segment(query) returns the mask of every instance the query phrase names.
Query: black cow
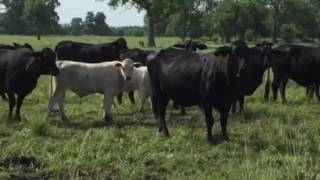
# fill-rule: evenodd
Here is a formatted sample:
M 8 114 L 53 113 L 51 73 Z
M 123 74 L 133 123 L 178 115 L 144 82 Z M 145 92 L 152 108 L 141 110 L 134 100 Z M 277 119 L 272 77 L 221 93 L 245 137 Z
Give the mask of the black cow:
M 132 48 L 134 49 L 129 49 L 123 50 L 120 54 L 120 59 L 131 59 L 136 62 L 140 63 L 146 66 L 147 58 L 150 54 L 155 53 L 155 51 L 148 50 L 144 50 L 137 48 Z
M 25 48 L 21 48 L 16 50 L 8 50 L 0 49 L 0 93 L 6 93 L 9 98 L 9 109 L 8 120 L 12 119 L 12 113 L 15 106 L 16 106 L 16 110 L 15 119 L 20 120 L 21 118 L 20 113 L 20 109 L 22 105 L 24 98 L 36 87 L 37 81 L 41 74 L 46 74 L 57 75 L 59 71 L 55 63 L 56 56 L 53 50 L 46 48 L 39 52 L 34 52 Z M 17 102 L 16 99 L 16 95 L 17 97 Z
M 285 94 L 286 86 L 289 79 L 291 79 L 301 86 L 306 87 L 316 87 L 316 94 L 319 100 L 320 99 L 318 88 L 320 84 L 320 47 L 313 47 L 298 45 L 288 45 L 283 47 L 279 47 L 272 50 L 271 62 L 271 66 L 274 76 L 272 84 L 273 98 L 276 101 L 279 87 L 282 98 L 283 103 L 287 102 Z M 269 93 L 266 89 L 265 97 L 268 99 Z
M 58 60 L 69 60 L 88 63 L 97 63 L 106 61 L 119 60 L 121 51 L 127 49 L 127 43 L 125 39 L 123 38 L 119 38 L 119 39 L 113 42 L 100 44 L 94 44 L 84 43 L 69 41 L 62 41 L 57 44 L 55 48 L 58 58 Z
M 199 48 L 199 50 L 203 50 L 208 48 L 205 44 L 197 42 L 190 40 L 188 41 L 184 44 L 177 44 L 173 45 L 173 47 L 178 48 L 186 49 L 194 52 L 198 50 Z
M 221 56 L 225 57 L 231 54 L 231 48 L 233 46 L 241 46 L 242 48 L 247 49 L 247 54 L 243 54 L 244 57 L 246 57 L 248 63 L 251 64 L 249 71 L 257 73 L 254 75 L 256 76 L 252 76 L 251 75 L 252 79 L 248 81 L 254 82 L 256 83 L 249 84 L 254 91 L 257 89 L 262 82 L 263 77 L 262 77 L 265 71 L 269 66 L 268 56 L 269 56 L 271 50 L 270 46 L 257 47 L 249 48 L 248 47 L 246 43 L 242 41 L 236 41 L 232 43 L 231 47 L 230 46 L 226 46 L 220 47 L 215 51 L 215 55 L 217 56 Z M 246 93 L 242 95 L 233 103 L 232 108 L 232 112 L 236 112 L 236 105 L 238 101 L 240 108 L 240 113 L 242 116 L 242 121 L 245 121 L 244 114 L 244 108 L 245 96 L 252 95 L 253 91 L 252 93 L 246 94 Z M 254 68 L 255 69 L 250 69 L 250 68 Z
M 13 45 L 1 44 L 0 45 L 0 49 L 14 50 L 20 48 L 26 48 L 32 50 L 33 50 L 32 46 L 28 43 L 23 44 L 23 45 L 13 42 Z
M 29 49 L 33 51 L 33 49 L 31 45 L 27 43 L 26 43 L 23 45 L 13 42 L 13 45 L 1 44 L 0 45 L 0 49 L 13 50 L 21 48 L 25 48 Z M 5 101 L 7 98 L 5 94 L 6 93 L 0 93 L 1 98 Z
M 227 133 L 227 123 L 228 115 L 231 104 L 243 94 L 252 94 L 257 85 L 261 83 L 263 71 L 258 71 L 254 64 L 245 59 L 252 56 L 247 48 L 234 45 L 231 49 L 230 55 L 225 57 L 220 56 L 218 57 L 211 53 L 201 56 L 195 53 L 189 51 L 170 48 L 161 51 L 148 61 L 147 65 L 153 90 L 152 101 L 154 115 L 157 122 L 159 122 L 159 131 L 163 131 L 164 135 L 168 136 L 169 134 L 166 124 L 165 116 L 166 114 L 166 107 L 170 99 L 184 106 L 191 106 L 198 105 L 202 107 L 205 113 L 207 128 L 208 141 L 212 143 L 212 128 L 213 124 L 212 107 L 216 108 L 220 112 L 222 133 L 224 140 L 229 140 Z M 261 51 L 254 51 L 259 55 Z

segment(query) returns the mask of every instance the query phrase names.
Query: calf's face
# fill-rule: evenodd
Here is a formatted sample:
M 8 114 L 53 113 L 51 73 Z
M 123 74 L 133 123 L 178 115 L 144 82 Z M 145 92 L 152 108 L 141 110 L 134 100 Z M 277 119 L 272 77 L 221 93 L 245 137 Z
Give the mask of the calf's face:
M 122 75 L 124 79 L 128 81 L 131 80 L 132 73 L 134 68 L 139 66 L 141 64 L 139 63 L 134 63 L 134 61 L 130 59 L 127 59 L 123 60 L 123 62 L 116 63 L 115 66 L 116 67 L 120 68 L 121 75 Z

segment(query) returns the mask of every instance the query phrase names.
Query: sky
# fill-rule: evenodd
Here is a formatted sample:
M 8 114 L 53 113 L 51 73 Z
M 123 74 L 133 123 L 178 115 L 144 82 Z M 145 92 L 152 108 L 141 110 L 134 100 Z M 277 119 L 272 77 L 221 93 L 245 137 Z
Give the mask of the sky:
M 56 9 L 60 18 L 59 23 L 70 23 L 73 17 L 80 17 L 84 19 L 88 11 L 92 11 L 96 13 L 96 12 L 101 11 L 105 14 L 107 18 L 106 21 L 109 26 L 117 27 L 122 26 L 135 26 L 133 25 L 143 26 L 143 19 L 145 14 L 143 11 L 138 13 L 137 9 L 133 8 L 119 7 L 116 9 L 111 8 L 107 4 L 109 0 L 102 1 L 92 0 L 59 0 L 61 5 Z

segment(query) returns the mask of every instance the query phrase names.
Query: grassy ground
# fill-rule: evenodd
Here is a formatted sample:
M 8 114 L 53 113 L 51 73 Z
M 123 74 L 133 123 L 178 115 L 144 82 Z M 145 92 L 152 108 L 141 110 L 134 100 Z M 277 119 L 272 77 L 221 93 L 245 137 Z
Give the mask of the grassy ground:
M 58 118 L 53 117 L 47 118 L 46 110 L 48 99 L 49 77 L 42 77 L 35 91 L 27 97 L 23 107 L 23 122 L 6 123 L 7 107 L 6 102 L 0 102 L 0 153 L 0 179 L 42 178 L 59 179 L 220 179 L 315 179 L 320 178 L 320 118 L 319 101 L 306 99 L 304 90 L 293 83 L 289 84 L 287 95 L 289 102 L 286 106 L 279 102 L 264 102 L 263 97 L 263 87 L 259 88 L 255 95 L 247 99 L 246 107 L 246 117 L 247 123 L 240 123 L 240 117 L 236 114 L 231 115 L 229 122 L 230 142 L 211 146 L 207 143 L 204 117 L 198 108 L 188 108 L 187 116 L 181 116 L 178 110 L 173 110 L 170 105 L 168 112 L 168 124 L 171 137 L 166 139 L 159 135 L 150 108 L 144 114 L 138 113 L 139 105 L 132 106 L 126 96 L 124 104 L 113 109 L 114 121 L 113 126 L 105 126 L 102 120 L 102 97 L 98 95 L 88 96 L 81 100 L 70 92 L 66 99 L 66 112 L 72 121 L 71 125 L 66 125 Z M 53 47 L 59 41 L 63 39 L 70 39 L 88 42 L 104 42 L 115 38 L 91 36 L 71 37 L 44 37 L 42 41 L 36 41 L 35 37 L 7 36 L 0 36 L 1 43 L 9 43 L 13 41 L 22 43 L 29 42 L 38 49 L 45 46 Z M 180 40 L 173 38 L 160 38 L 156 42 L 163 47 L 168 46 Z M 215 138 L 220 138 L 219 117 L 215 113 L 216 121 L 214 129 Z M 138 42 L 141 38 L 128 38 L 129 47 L 138 47 Z M 216 47 L 213 43 L 209 47 Z

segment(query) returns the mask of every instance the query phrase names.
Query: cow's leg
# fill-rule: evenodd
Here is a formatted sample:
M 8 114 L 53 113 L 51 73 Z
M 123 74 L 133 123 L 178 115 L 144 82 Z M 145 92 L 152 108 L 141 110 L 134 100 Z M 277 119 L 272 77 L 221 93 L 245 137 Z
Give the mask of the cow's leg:
M 209 143 L 213 143 L 212 128 L 214 123 L 214 119 L 212 113 L 212 107 L 211 107 L 208 105 L 207 104 L 204 108 L 204 112 L 206 121 L 207 129 L 207 139 Z
M 285 104 L 287 103 L 286 96 L 286 84 L 287 86 L 288 79 L 284 79 L 281 84 L 281 89 L 280 87 L 282 99 L 282 103 Z
M 104 94 L 103 103 L 103 107 L 105 112 L 104 117 L 105 122 L 108 124 L 112 124 L 113 120 L 111 113 L 111 109 L 113 102 L 113 97 L 115 96 L 111 96 L 106 93 Z
M 242 96 L 239 98 L 239 102 L 240 110 L 241 120 L 242 122 L 246 122 L 245 118 L 244 105 L 245 98 L 246 97 Z
M 275 78 L 272 83 L 273 98 L 274 102 L 275 101 L 277 100 L 278 92 L 279 87 L 281 83 L 281 80 L 279 78 Z
M 220 112 L 221 119 L 220 119 L 222 134 L 222 139 L 225 141 L 229 141 L 229 139 L 227 131 L 227 124 L 229 113 L 229 109 L 231 108 L 228 108 L 224 109 L 224 110 Z
M 311 98 L 309 99 L 313 98 L 313 85 L 311 86 L 307 86 L 306 89 L 306 93 L 307 97 Z
M 122 100 L 123 92 L 121 92 L 121 93 L 117 95 L 117 100 L 119 104 L 122 104 Z
M 186 115 L 186 113 L 185 106 L 180 105 L 180 111 L 181 115 Z
M 134 91 L 129 92 L 128 94 L 131 104 L 135 104 Z
M 159 110 L 158 108 L 160 122 L 160 126 L 163 131 L 164 134 L 167 138 L 169 135 L 169 134 L 166 123 L 166 110 L 169 100 L 168 98 L 162 97 L 158 102 L 158 106 Z
M 16 99 L 13 93 L 8 93 L 9 103 L 9 107 L 8 120 L 11 120 L 12 118 L 12 116 L 13 110 L 16 104 Z
M 141 104 L 140 110 L 141 114 L 143 111 L 146 98 L 146 96 L 145 92 L 141 91 L 140 90 Z
M 51 113 L 54 113 L 54 108 L 58 102 L 60 98 L 63 98 L 64 99 L 65 90 L 60 89 L 58 85 L 54 90 L 53 94 L 52 92 L 51 95 L 51 96 L 49 100 L 48 107 L 48 115 L 49 117 Z M 60 108 L 58 104 L 58 109 L 60 113 Z
M 236 107 L 238 100 L 234 100 L 236 101 L 232 104 L 231 112 L 232 110 L 232 113 L 236 113 Z
M 158 105 L 157 99 L 155 93 L 152 93 L 151 102 L 152 106 L 152 110 L 157 124 L 158 124 L 159 132 L 161 132 L 161 127 L 159 118 Z
M 58 96 L 58 99 L 57 104 L 58 102 L 60 116 L 63 121 L 67 123 L 69 123 L 69 120 L 65 114 L 64 108 L 65 92 L 63 93 Z
M 21 121 L 21 117 L 20 110 L 23 103 L 23 101 L 25 97 L 25 95 L 18 95 L 17 101 L 17 105 L 16 110 L 15 120 Z

